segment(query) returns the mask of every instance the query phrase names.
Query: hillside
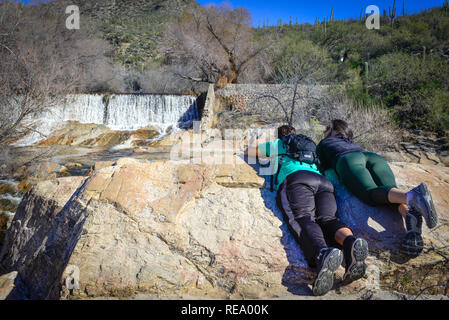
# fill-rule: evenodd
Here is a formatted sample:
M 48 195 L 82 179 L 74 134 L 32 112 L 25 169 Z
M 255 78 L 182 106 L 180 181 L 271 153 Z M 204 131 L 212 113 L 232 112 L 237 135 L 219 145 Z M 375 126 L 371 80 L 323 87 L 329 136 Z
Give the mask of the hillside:
M 288 69 L 291 58 L 298 57 L 307 62 L 307 57 L 325 51 L 325 60 L 322 70 L 327 82 L 344 86 L 348 96 L 359 105 L 382 104 L 392 111 L 394 120 L 402 127 L 414 129 L 437 131 L 444 137 L 444 131 L 449 130 L 449 76 L 449 14 L 448 7 L 436 7 L 416 14 L 396 17 L 393 22 L 385 13 L 381 18 L 381 26 L 379 30 L 366 29 L 364 16 L 359 20 L 334 21 L 328 17 L 314 24 L 281 25 L 256 29 L 258 34 L 277 34 L 279 37 L 278 46 L 271 51 L 276 70 Z
M 58 12 L 64 13 L 66 5 L 76 5 L 80 8 L 81 22 L 81 29 L 86 29 L 86 21 L 88 21 L 88 35 L 107 40 L 112 45 L 114 52 L 113 57 L 116 64 L 123 65 L 140 71 L 153 62 L 160 63 L 164 58 L 157 52 L 158 45 L 165 23 L 180 16 L 184 13 L 196 10 L 201 10 L 201 6 L 194 0 L 141 0 L 137 1 L 129 0 L 75 0 L 71 1 L 61 0 L 55 0 L 47 4 L 40 4 L 44 7 L 47 6 L 56 7 Z M 31 7 L 35 12 L 41 12 Z
M 253 83 L 272 83 L 280 80 L 275 73 L 280 70 L 293 70 L 289 64 L 294 59 L 300 59 L 304 65 L 312 64 L 310 57 L 316 57 L 320 62 L 319 81 L 343 87 L 347 96 L 358 106 L 381 105 L 391 111 L 393 121 L 401 127 L 436 132 L 440 136 L 446 136 L 449 129 L 449 13 L 447 7 L 437 7 L 417 14 L 396 17 L 393 23 L 387 15 L 381 16 L 381 30 L 367 30 L 363 16 L 360 20 L 333 21 L 330 17 L 315 24 L 291 24 L 253 29 L 256 36 L 262 38 L 268 34 L 276 39 L 260 66 L 274 72 L 270 75 L 265 74 L 250 78 Z M 95 61 L 89 71 L 88 82 L 84 90 L 92 92 L 105 91 L 121 92 L 125 91 L 166 92 L 190 92 L 194 84 L 177 76 L 176 68 L 195 68 L 195 66 L 179 66 L 172 62 L 167 62 L 161 48 L 161 40 L 165 25 L 183 14 L 203 9 L 195 0 L 149 0 L 143 1 L 121 0 L 111 1 L 73 0 L 56 0 L 49 3 L 64 8 L 68 4 L 79 5 L 83 21 L 89 21 L 88 36 L 106 41 L 111 48 L 100 54 L 103 59 L 103 67 Z M 84 47 L 91 49 L 92 45 Z
M 106 0 L 97 1 L 87 0 L 77 0 L 73 1 L 80 7 L 81 14 L 87 15 L 94 21 L 98 21 L 99 27 L 102 33 L 102 37 L 110 42 L 116 51 L 114 57 L 116 62 L 121 64 L 139 69 L 143 69 L 146 65 L 152 61 L 160 62 L 164 59 L 157 51 L 158 43 L 165 23 L 170 20 L 180 16 L 185 12 L 193 10 L 200 10 L 200 6 L 193 0 L 147 0 L 143 1 L 123 0 L 110 1 Z

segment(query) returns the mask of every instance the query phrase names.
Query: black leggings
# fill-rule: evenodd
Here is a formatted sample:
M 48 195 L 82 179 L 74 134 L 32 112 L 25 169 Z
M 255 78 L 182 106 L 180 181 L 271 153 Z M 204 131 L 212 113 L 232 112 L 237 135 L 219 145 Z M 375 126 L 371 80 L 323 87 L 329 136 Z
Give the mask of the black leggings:
M 309 266 L 316 267 L 316 257 L 322 248 L 335 247 L 342 248 L 335 240 L 335 234 L 340 229 L 348 227 L 336 217 L 337 207 L 332 184 L 325 177 L 309 171 L 298 171 L 288 176 L 280 187 L 277 196 L 277 202 L 291 231 L 300 245 L 308 262 Z

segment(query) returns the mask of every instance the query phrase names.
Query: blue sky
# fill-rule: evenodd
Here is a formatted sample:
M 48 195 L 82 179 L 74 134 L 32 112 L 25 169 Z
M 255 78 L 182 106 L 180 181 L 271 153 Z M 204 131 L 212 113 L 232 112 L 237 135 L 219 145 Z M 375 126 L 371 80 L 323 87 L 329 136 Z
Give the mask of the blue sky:
M 292 16 L 294 23 L 297 17 L 300 24 L 305 22 L 314 23 L 316 17 L 323 18 L 330 15 L 331 9 L 333 6 L 335 19 L 354 18 L 359 18 L 361 10 L 370 5 L 377 5 L 380 9 L 381 13 L 390 6 L 392 6 L 394 0 L 347 0 L 343 1 L 331 0 L 310 0 L 306 1 L 298 0 L 274 0 L 269 1 L 257 0 L 227 0 L 234 8 L 242 6 L 247 8 L 251 11 L 253 19 L 253 25 L 256 26 L 259 24 L 263 25 L 264 20 L 269 19 L 269 25 L 277 24 L 280 18 L 287 24 Z M 444 0 L 405 0 L 405 6 L 407 14 L 417 13 L 424 9 L 440 6 L 444 3 Z M 224 3 L 222 0 L 196 0 L 202 5 L 206 5 L 211 3 L 218 4 Z M 402 14 L 403 0 L 397 0 L 398 14 Z M 30 0 L 24 0 L 25 4 Z M 138 1 L 146 1 L 144 0 L 135 0 Z
M 362 8 L 366 8 L 370 5 L 377 5 L 380 9 L 381 14 L 386 9 L 393 4 L 393 0 L 347 0 L 343 1 L 329 0 L 312 0 L 304 1 L 298 0 L 294 1 L 284 0 L 269 1 L 253 0 L 227 0 L 232 4 L 234 8 L 242 6 L 247 8 L 251 11 L 253 18 L 253 25 L 263 24 L 264 19 L 269 19 L 270 25 L 275 24 L 281 19 L 288 24 L 291 15 L 294 23 L 297 17 L 300 24 L 305 22 L 314 23 L 316 17 L 323 18 L 330 15 L 331 9 L 333 6 L 335 19 L 354 18 L 359 19 Z M 437 6 L 441 6 L 445 0 L 405 0 L 405 6 L 407 14 L 416 13 L 422 10 Z M 224 1 L 197 0 L 202 6 L 210 3 L 220 4 Z M 398 14 L 402 14 L 403 0 L 397 0 Z

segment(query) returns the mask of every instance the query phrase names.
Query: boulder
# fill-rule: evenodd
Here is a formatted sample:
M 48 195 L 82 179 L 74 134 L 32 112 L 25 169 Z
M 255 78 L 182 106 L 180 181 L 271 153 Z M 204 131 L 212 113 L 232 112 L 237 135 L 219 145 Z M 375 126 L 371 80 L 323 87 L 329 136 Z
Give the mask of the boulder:
M 88 124 L 81 123 L 74 121 L 68 121 L 63 128 L 55 132 L 48 138 L 38 143 L 39 146 L 65 145 L 70 146 L 101 147 L 105 147 L 109 148 L 126 142 L 130 139 L 132 140 L 134 145 L 139 145 L 139 142 L 145 145 L 145 141 L 148 140 L 153 139 L 159 135 L 159 130 L 155 127 L 152 126 L 134 131 L 118 131 L 109 129 L 106 125 Z
M 311 295 L 310 286 L 316 274 L 307 265 L 301 250 L 291 234 L 275 202 L 275 194 L 263 187 L 264 180 L 257 175 L 257 167 L 252 168 L 236 156 L 233 166 L 214 164 L 195 164 L 190 161 L 160 161 L 150 162 L 133 159 L 121 159 L 113 163 L 99 165 L 90 177 L 65 177 L 38 183 L 24 198 L 8 232 L 0 257 L 0 266 L 7 272 L 18 271 L 28 299 L 69 299 L 159 297 L 176 296 L 227 299 L 246 299 L 297 298 Z M 445 257 L 449 234 L 447 225 L 448 171 L 440 167 L 403 164 L 392 165 L 401 187 L 409 188 L 425 180 L 433 192 L 441 223 L 433 230 L 424 229 L 426 248 L 424 253 L 416 259 L 403 258 L 398 248 L 405 231 L 399 214 L 384 208 L 371 208 L 358 201 L 341 185 L 333 172 L 327 174 L 335 185 L 340 217 L 360 236 L 366 238 L 370 245 L 369 268 L 366 277 L 349 285 L 342 285 L 343 268 L 338 269 L 335 289 L 325 296 L 332 299 L 352 298 L 395 297 L 399 299 L 405 296 L 381 293 L 400 292 L 407 294 L 446 294 L 442 286 L 448 275 Z
M 18 271 L 14 271 L 7 274 L 0 276 L 0 300 L 4 300 L 11 296 L 12 292 L 13 293 L 16 286 L 15 284 L 16 280 L 18 277 Z
M 57 163 L 46 161 L 41 162 L 36 162 L 31 164 L 24 169 L 21 173 L 21 178 L 19 183 L 17 187 L 19 194 L 24 194 L 28 192 L 33 186 L 39 182 L 66 176 L 70 176 L 67 167 L 61 165 Z
M 154 127 L 147 127 L 149 128 L 144 128 L 137 130 L 132 133 L 132 136 L 140 140 L 148 140 L 156 138 L 159 134 L 160 134 L 158 129 Z
M 449 168 L 439 166 L 404 163 L 392 163 L 390 165 L 395 175 L 398 188 L 408 191 L 423 182 L 430 188 L 439 217 L 439 225 L 430 231 L 424 224 L 423 229 L 423 236 L 425 244 L 423 252 L 420 256 L 412 259 L 404 255 L 400 251 L 401 242 L 406 232 L 404 222 L 397 210 L 380 207 L 371 207 L 364 204 L 350 193 L 341 183 L 333 170 L 328 170 L 325 175 L 334 185 L 338 208 L 338 216 L 343 221 L 354 231 L 356 235 L 364 238 L 368 241 L 370 249 L 370 272 L 374 273 L 378 280 L 376 287 L 387 291 L 395 291 L 412 295 L 417 295 L 423 292 L 430 294 L 447 294 L 449 287 L 449 271 L 447 263 L 449 236 L 449 227 L 447 223 L 449 219 Z M 354 286 L 347 286 L 345 291 L 351 290 Z M 360 281 L 354 285 L 360 285 Z
M 182 131 L 171 133 L 167 135 L 159 140 L 154 142 L 149 146 L 153 147 L 170 147 L 175 145 L 184 141 L 190 141 L 193 134 L 193 130 L 185 130 L 187 131 Z
M 4 242 L 5 237 L 8 229 L 10 226 L 12 220 L 12 216 L 11 212 L 5 211 L 0 208 L 0 246 L 2 246 Z
M 80 290 L 75 290 L 73 298 L 81 298 L 105 296 L 130 297 L 139 293 L 166 295 L 183 294 L 220 298 L 233 297 L 271 297 L 286 291 L 282 285 L 282 274 L 288 264 L 281 242 L 282 233 L 279 227 L 282 223 L 266 207 L 260 191 L 263 181 L 252 168 L 243 163 L 241 169 L 221 171 L 211 166 L 194 165 L 187 162 L 162 161 L 149 163 L 132 159 L 120 159 L 115 165 L 97 170 L 87 179 L 80 177 L 62 178 L 39 183 L 27 195 L 17 212 L 0 258 L 6 270 L 17 270 L 29 290 L 29 297 L 33 299 L 62 298 L 66 289 L 64 279 L 67 268 L 78 268 Z M 216 173 L 229 178 L 225 186 L 218 184 Z M 238 178 L 230 175 L 241 175 L 251 178 L 247 186 Z
M 80 123 L 76 121 L 67 121 L 64 127 L 60 129 L 53 133 L 50 137 L 45 140 L 39 142 L 38 145 L 42 146 L 61 145 L 79 145 L 86 144 L 86 141 L 92 142 L 99 137 L 103 136 L 111 131 L 109 128 L 103 125 L 92 124 L 88 124 Z

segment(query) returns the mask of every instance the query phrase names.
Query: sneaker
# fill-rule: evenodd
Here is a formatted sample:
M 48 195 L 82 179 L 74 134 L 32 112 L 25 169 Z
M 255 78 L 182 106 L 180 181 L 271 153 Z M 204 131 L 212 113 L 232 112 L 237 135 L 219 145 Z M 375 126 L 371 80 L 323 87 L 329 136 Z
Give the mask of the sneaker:
M 325 294 L 332 289 L 334 281 L 334 274 L 343 261 L 343 254 L 341 250 L 334 248 L 321 249 L 318 259 L 319 272 L 316 279 L 313 285 L 312 291 L 315 296 L 321 296 Z
M 422 233 L 422 226 L 423 218 L 421 214 L 414 209 L 413 208 L 408 210 L 408 212 L 405 219 L 406 227 L 407 232 L 413 231 L 420 234 Z
M 367 267 L 365 261 L 368 256 L 369 251 L 368 248 L 368 244 L 365 239 L 358 238 L 353 242 L 348 251 L 346 249 L 345 251 L 346 271 L 344 276 L 343 281 L 348 282 L 352 282 L 357 280 L 361 278 L 365 275 Z
M 423 183 L 407 193 L 407 204 L 410 209 L 416 211 L 424 217 L 426 224 L 430 229 L 434 228 L 437 224 L 438 218 L 433 202 L 431 194 L 428 188 L 425 183 Z
M 415 209 L 410 209 L 409 213 L 407 213 L 406 219 L 406 226 L 407 232 L 404 238 L 401 246 L 403 253 L 411 257 L 416 257 L 422 252 L 424 244 L 423 239 L 421 234 L 422 224 L 422 217 Z

